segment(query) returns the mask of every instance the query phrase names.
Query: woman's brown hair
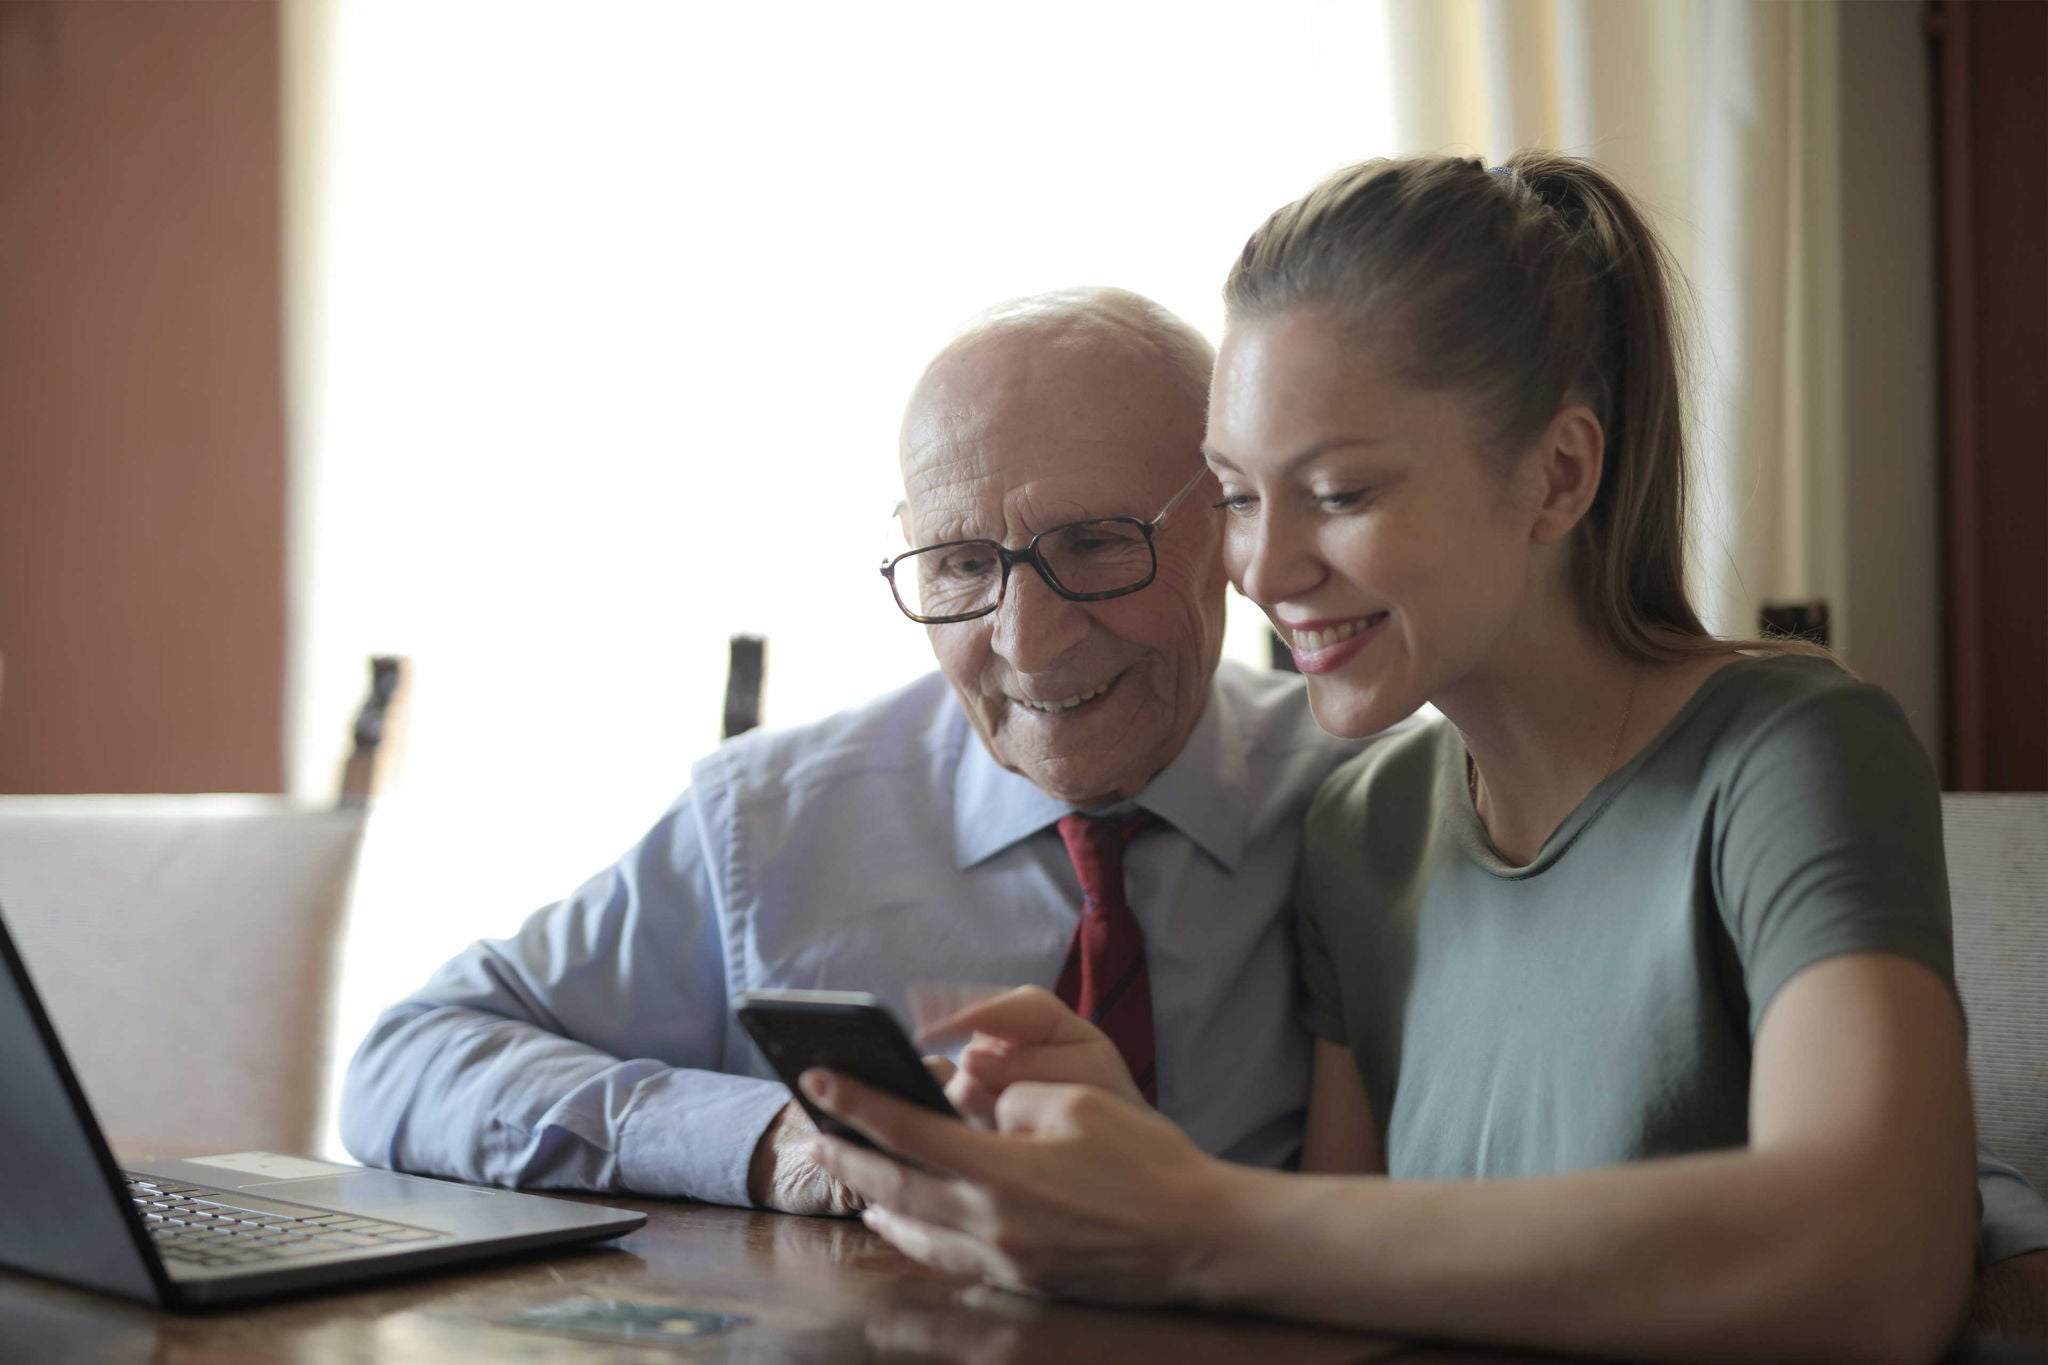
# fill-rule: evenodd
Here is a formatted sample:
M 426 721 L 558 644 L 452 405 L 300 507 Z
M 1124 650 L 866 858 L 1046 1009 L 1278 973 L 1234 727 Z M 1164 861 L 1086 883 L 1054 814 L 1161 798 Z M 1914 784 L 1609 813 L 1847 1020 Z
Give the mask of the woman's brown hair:
M 1565 403 L 1583 402 L 1597 415 L 1606 438 L 1600 488 L 1574 535 L 1573 585 L 1588 619 L 1606 642 L 1630 659 L 1666 659 L 1727 644 L 1707 634 L 1686 592 L 1687 456 L 1681 394 L 1683 350 L 1672 297 L 1676 271 L 1640 209 L 1609 177 L 1585 161 L 1547 151 L 1522 151 L 1491 171 L 1477 160 L 1440 157 L 1372 161 L 1346 169 L 1272 215 L 1249 239 L 1224 288 L 1231 319 L 1264 318 L 1301 305 L 1328 304 L 1384 342 L 1414 383 L 1473 393 L 1502 450 L 1518 449 L 1537 436 Z

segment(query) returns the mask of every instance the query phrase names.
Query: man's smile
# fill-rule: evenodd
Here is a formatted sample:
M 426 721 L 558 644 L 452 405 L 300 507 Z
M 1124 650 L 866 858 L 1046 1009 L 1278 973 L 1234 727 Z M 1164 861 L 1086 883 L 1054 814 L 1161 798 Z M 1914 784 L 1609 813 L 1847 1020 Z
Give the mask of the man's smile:
M 1107 694 L 1125 674 L 1120 672 L 1107 681 L 1088 690 L 1057 699 L 1044 700 L 1018 696 L 1011 696 L 1010 700 L 1031 711 L 1045 716 L 1060 716 L 1083 707 Z

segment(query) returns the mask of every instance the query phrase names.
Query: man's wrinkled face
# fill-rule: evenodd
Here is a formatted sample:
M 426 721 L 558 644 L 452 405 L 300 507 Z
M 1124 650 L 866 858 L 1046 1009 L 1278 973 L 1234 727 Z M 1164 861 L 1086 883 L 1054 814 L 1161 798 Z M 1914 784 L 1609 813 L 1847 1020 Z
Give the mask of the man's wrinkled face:
M 1140 591 L 1100 602 L 1073 602 L 1056 595 L 1029 564 L 1013 568 L 1002 606 L 977 620 L 927 627 L 938 662 L 996 761 L 1070 805 L 1091 806 L 1134 795 L 1179 752 L 1200 716 L 1221 650 L 1225 582 L 1214 486 L 1205 480 L 1177 507 L 1156 533 L 1158 576 Z M 909 535 L 914 545 L 983 537 L 1020 550 L 1040 531 L 1075 520 L 1118 515 L 1150 520 L 1201 467 L 1202 402 L 1175 384 L 1167 363 L 1129 348 L 1030 334 L 981 340 L 942 360 L 921 386 L 905 419 L 902 455 Z

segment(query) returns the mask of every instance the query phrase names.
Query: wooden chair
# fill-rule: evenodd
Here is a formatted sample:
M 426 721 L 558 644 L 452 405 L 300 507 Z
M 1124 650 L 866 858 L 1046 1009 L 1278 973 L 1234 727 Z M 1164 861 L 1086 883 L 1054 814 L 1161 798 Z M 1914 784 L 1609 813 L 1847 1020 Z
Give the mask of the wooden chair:
M 104 1129 L 113 1135 L 217 1149 L 309 1150 L 318 1134 L 339 936 L 387 717 L 404 671 L 398 660 L 377 660 L 339 803 L 329 808 L 268 796 L 0 797 L 0 906 Z
M 725 694 L 721 737 L 728 739 L 760 726 L 762 717 L 766 642 L 764 636 L 736 634 L 729 638 L 729 664 Z
M 1951 888 L 1957 978 L 1970 1023 L 1970 1061 L 1980 1142 L 1987 1150 L 2018 1169 L 2038 1189 L 2048 1190 L 2048 793 L 1953 793 L 1943 795 L 1944 834 Z

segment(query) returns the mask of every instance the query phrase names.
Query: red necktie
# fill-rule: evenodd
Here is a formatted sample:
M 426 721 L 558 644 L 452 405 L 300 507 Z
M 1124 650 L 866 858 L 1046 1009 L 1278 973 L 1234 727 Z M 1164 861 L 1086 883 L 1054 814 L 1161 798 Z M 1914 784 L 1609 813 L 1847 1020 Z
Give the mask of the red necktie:
M 1128 815 L 1100 819 L 1074 813 L 1059 820 L 1058 827 L 1084 893 L 1084 902 L 1056 988 L 1057 997 L 1098 1027 L 1114 1042 L 1146 1100 L 1156 1106 L 1157 1096 L 1151 992 L 1142 930 L 1126 900 L 1123 867 L 1124 849 L 1137 834 L 1154 823 L 1154 816 L 1141 810 Z

